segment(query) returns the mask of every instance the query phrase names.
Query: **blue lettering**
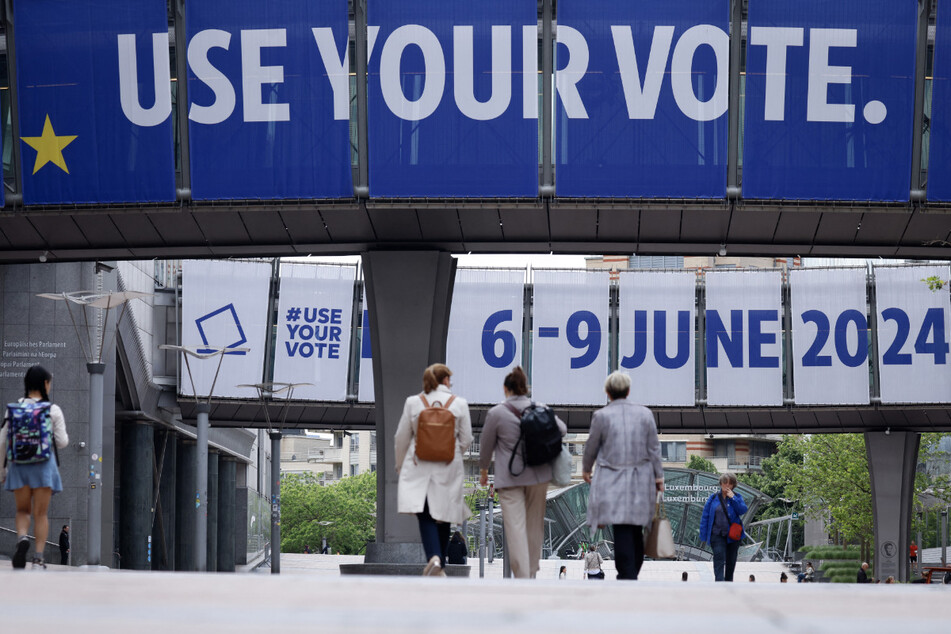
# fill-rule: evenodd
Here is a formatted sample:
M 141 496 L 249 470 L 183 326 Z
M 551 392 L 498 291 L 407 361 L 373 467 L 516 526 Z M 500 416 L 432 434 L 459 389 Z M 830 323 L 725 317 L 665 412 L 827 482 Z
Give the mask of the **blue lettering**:
M 599 356 L 602 336 L 600 323 L 595 314 L 589 311 L 577 311 L 570 316 L 566 325 L 566 337 L 569 345 L 579 350 L 584 348 L 585 352 L 578 357 L 573 357 L 570 362 L 570 368 L 575 369 L 587 367 Z M 586 325 L 587 333 L 585 337 L 581 337 L 580 332 L 581 323 Z
M 835 328 L 835 346 L 837 355 L 844 365 L 848 367 L 857 367 L 863 365 L 868 357 L 868 323 L 865 314 L 857 310 L 851 309 L 843 312 L 836 321 Z M 848 349 L 847 335 L 850 322 L 855 325 L 858 339 L 856 353 L 852 356 Z
M 684 366 L 687 362 L 690 352 L 690 311 L 678 311 L 677 316 L 678 326 L 676 356 L 672 358 L 667 356 L 666 345 L 666 331 L 667 315 L 666 311 L 654 311 L 654 354 L 658 364 L 665 369 L 675 369 Z
M 776 332 L 762 332 L 762 323 L 772 321 L 779 322 L 778 311 L 774 310 L 749 310 L 749 343 L 750 347 L 749 358 L 749 368 L 779 368 L 779 356 L 767 357 L 762 356 L 762 346 L 776 343 Z
M 328 322 L 330 319 L 330 309 L 326 308 L 321 308 L 319 311 L 319 323 L 323 324 Z
M 335 324 L 342 324 L 342 309 L 332 309 L 330 323 Z
M 831 355 L 820 355 L 819 353 L 824 347 L 828 339 L 830 332 L 830 321 L 827 315 L 818 310 L 809 310 L 802 313 L 801 318 L 804 323 L 813 323 L 817 325 L 816 335 L 813 343 L 803 356 L 801 364 L 805 367 L 827 367 L 832 365 L 832 360 Z
M 722 345 L 731 366 L 736 367 L 743 367 L 743 310 L 731 310 L 731 329 L 729 335 L 717 310 L 706 310 L 707 331 L 706 336 L 707 368 L 719 368 L 719 348 L 718 343 Z
M 303 313 L 304 321 L 308 323 L 314 323 L 317 319 L 317 308 L 310 308 L 304 307 Z
M 646 334 L 647 312 L 642 310 L 635 311 L 634 322 L 634 349 L 631 355 L 623 358 L 619 364 L 626 369 L 632 369 L 640 367 L 646 359 L 647 346 L 646 341 Z
M 364 310 L 361 331 L 361 358 L 366 359 L 372 358 L 372 353 L 370 335 L 370 328 L 369 323 L 368 310 Z
M 497 330 L 500 324 L 513 320 L 513 311 L 509 310 L 496 311 L 488 317 L 483 328 L 481 340 L 482 355 L 486 363 L 493 368 L 504 368 L 513 362 L 516 352 L 516 339 L 512 332 L 505 330 Z M 501 341 L 502 345 L 502 350 L 500 354 L 496 354 L 497 343 Z
M 922 325 L 915 343 L 915 351 L 920 354 L 930 354 L 934 356 L 935 365 L 946 365 L 946 359 L 949 349 L 949 345 L 945 337 L 945 321 L 943 308 L 929 308 L 926 312 Z M 929 332 L 932 336 L 932 341 L 928 341 Z
M 294 339 L 297 331 L 300 327 L 300 324 L 286 324 L 289 334 L 289 339 Z
M 908 338 L 910 331 L 910 321 L 906 312 L 898 308 L 887 308 L 881 312 L 883 321 L 894 321 L 896 324 L 896 333 L 895 338 L 892 343 L 883 355 L 882 360 L 883 365 L 912 365 L 912 358 L 910 353 L 900 353 L 901 350 Z

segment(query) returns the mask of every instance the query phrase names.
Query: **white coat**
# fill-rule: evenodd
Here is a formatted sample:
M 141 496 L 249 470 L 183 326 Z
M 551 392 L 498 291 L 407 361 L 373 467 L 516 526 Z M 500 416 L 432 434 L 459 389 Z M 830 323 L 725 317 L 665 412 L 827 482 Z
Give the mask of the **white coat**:
M 439 521 L 460 524 L 472 514 L 463 499 L 463 455 L 473 440 L 470 415 L 467 401 L 457 396 L 448 408 L 455 415 L 456 429 L 456 452 L 451 463 L 424 461 L 415 456 L 415 442 L 418 417 L 424 406 L 418 395 L 407 397 L 395 437 L 396 464 L 399 475 L 397 506 L 400 513 L 421 513 L 428 498 L 430 516 Z M 440 384 L 435 391 L 426 394 L 426 399 L 432 406 L 437 402 L 445 404 L 452 395 L 448 387 Z

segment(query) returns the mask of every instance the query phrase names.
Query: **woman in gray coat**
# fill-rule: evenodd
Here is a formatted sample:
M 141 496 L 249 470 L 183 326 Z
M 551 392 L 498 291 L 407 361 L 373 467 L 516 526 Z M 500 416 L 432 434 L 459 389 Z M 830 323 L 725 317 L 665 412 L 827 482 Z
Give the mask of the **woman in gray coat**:
M 653 517 L 657 493 L 664 490 L 663 470 L 660 455 L 660 446 L 653 414 L 648 408 L 627 401 L 631 383 L 629 376 L 620 372 L 613 372 L 606 380 L 605 389 L 610 401 L 608 405 L 594 413 L 582 463 L 584 480 L 591 485 L 587 513 L 587 521 L 592 530 L 609 524 L 613 525 L 617 578 L 637 580 L 644 553 L 643 527 L 649 525 Z M 595 462 L 599 468 L 591 475 Z

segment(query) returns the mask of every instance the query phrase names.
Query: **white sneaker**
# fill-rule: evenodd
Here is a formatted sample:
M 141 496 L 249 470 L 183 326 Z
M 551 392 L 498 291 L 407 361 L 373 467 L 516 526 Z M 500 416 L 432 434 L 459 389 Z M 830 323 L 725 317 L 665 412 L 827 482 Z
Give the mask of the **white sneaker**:
M 434 555 L 426 565 L 423 572 L 423 576 L 446 576 L 440 565 L 440 557 Z

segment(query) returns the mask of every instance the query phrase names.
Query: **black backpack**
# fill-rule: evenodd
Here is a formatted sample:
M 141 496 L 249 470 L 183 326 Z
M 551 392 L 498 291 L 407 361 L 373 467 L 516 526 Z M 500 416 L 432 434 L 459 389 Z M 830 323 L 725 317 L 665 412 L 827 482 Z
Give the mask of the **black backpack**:
M 546 406 L 537 404 L 533 401 L 527 408 L 520 412 L 508 402 L 504 404 L 520 418 L 520 434 L 509 461 L 509 471 L 513 476 L 517 476 L 524 472 L 524 465 L 531 466 L 537 466 L 550 463 L 560 454 L 562 445 L 562 434 L 557 424 L 555 415 L 552 409 Z M 523 470 L 516 474 L 512 469 L 515 457 L 520 444 L 522 448 Z

